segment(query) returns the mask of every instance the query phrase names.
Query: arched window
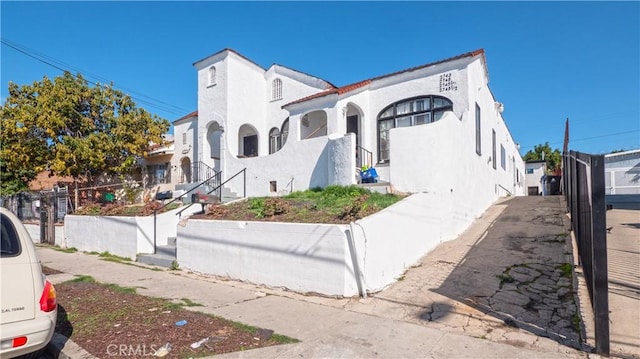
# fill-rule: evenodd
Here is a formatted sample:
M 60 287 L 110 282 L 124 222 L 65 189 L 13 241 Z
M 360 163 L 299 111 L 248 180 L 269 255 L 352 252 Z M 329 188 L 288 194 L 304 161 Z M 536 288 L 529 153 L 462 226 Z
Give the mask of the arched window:
M 211 86 L 216 84 L 216 70 L 215 66 L 211 66 L 209 69 L 208 76 L 208 85 Z
M 274 127 L 270 130 L 269 135 L 269 154 L 271 154 L 277 152 L 281 147 L 281 142 L 280 131 L 279 129 Z
M 273 101 L 282 99 L 282 81 L 279 79 L 274 79 L 272 83 L 272 87 L 271 100 Z
M 448 99 L 443 97 L 430 95 L 407 99 L 392 104 L 383 109 L 378 116 L 378 162 L 388 162 L 390 153 L 389 134 L 389 130 L 393 128 L 413 126 L 430 123 L 437 121 L 442 117 L 445 112 L 453 110 L 453 103 Z
M 286 142 L 288 137 L 289 127 L 289 118 L 287 118 L 283 123 L 280 132 L 281 139 L 280 144 L 281 147 L 285 145 Z

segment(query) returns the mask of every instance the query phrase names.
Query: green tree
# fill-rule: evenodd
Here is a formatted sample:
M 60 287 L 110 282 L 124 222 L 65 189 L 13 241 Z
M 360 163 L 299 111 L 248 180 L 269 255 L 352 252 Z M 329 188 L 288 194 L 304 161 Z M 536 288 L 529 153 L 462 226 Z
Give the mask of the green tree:
M 0 110 L 0 194 L 16 193 L 27 188 L 29 183 L 41 171 L 48 170 L 53 174 L 91 181 L 98 175 L 104 173 L 119 175 L 133 170 L 137 158 L 145 156 L 151 142 L 163 143 L 162 135 L 169 129 L 169 122 L 138 107 L 130 97 L 109 85 L 98 85 L 91 87 L 82 76 L 67 72 L 51 80 L 46 77 L 30 85 L 19 86 L 9 82 L 9 95 Z
M 536 145 L 533 150 L 529 150 L 524 156 L 523 159 L 526 161 L 536 161 L 545 160 L 547 165 L 548 172 L 551 172 L 560 166 L 562 162 L 562 155 L 559 149 L 551 149 L 548 142 L 545 142 L 545 144 Z

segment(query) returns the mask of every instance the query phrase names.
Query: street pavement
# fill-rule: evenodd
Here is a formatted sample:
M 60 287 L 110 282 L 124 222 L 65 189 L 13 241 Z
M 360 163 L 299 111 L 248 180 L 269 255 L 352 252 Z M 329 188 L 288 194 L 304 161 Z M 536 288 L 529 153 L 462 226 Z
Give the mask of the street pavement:
M 82 275 L 89 275 L 102 282 L 137 288 L 139 294 L 177 300 L 185 298 L 204 305 L 197 310 L 260 327 L 302 340 L 297 343 L 216 356 L 226 358 L 495 358 L 591 358 L 599 356 L 589 353 L 592 343 L 583 344 L 573 322 L 579 308 L 583 310 L 583 299 L 575 302 L 576 280 L 566 273 L 565 264 L 574 262 L 562 197 L 513 197 L 494 205 L 458 238 L 440 245 L 386 289 L 363 298 L 330 298 L 295 293 L 285 290 L 182 271 L 157 271 L 143 265 L 125 265 L 102 260 L 97 256 L 80 253 L 64 253 L 44 246 L 37 249 L 43 265 L 64 272 L 49 277 L 55 284 Z M 629 344 L 619 354 L 633 358 L 637 337 L 633 325 L 621 328 L 626 337 L 614 336 L 617 309 L 612 305 L 612 339 Z M 84 358 L 89 356 L 70 341 L 59 340 L 62 357 Z M 640 230 L 639 221 L 632 218 L 620 225 L 633 230 Z M 638 301 L 625 304 L 625 309 L 638 307 Z M 622 314 L 620 321 L 628 324 L 628 317 Z M 621 248 L 622 254 L 634 251 Z M 622 289 L 638 292 L 631 286 Z

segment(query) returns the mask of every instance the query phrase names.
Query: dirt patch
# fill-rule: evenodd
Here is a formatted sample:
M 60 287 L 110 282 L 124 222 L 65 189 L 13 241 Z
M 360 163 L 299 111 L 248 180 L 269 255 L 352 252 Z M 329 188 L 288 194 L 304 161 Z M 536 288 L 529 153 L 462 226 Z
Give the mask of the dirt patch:
M 56 332 L 69 338 L 90 353 L 98 357 L 126 356 L 133 358 L 150 357 L 167 345 L 171 347 L 165 358 L 179 358 L 198 357 L 251 349 L 291 342 L 297 340 L 275 334 L 270 330 L 255 328 L 184 308 L 199 305 L 185 299 L 182 303 L 176 304 L 163 299 L 146 297 L 133 293 L 133 289 L 101 284 L 90 282 L 67 282 L 56 285 L 59 306 Z M 197 348 L 191 348 L 192 343 L 201 342 Z
M 44 275 L 48 275 L 59 274 L 64 273 L 62 272 L 57 270 L 49 267 L 43 266 L 42 267 L 42 271 Z
M 194 214 L 191 218 L 200 219 L 246 221 L 309 223 L 346 224 L 352 221 L 366 217 L 381 210 L 383 207 L 376 204 L 367 203 L 368 194 L 351 198 L 348 203 L 326 207 L 320 206 L 314 200 L 299 198 L 270 198 L 260 202 L 255 200 L 245 201 L 224 205 L 208 205 L 204 214 Z

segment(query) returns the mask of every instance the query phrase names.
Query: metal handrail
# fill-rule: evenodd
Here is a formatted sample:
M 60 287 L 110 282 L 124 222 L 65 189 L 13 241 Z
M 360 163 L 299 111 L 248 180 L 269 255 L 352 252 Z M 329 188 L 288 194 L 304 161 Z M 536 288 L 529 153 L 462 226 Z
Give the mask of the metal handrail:
M 363 165 L 367 165 L 367 167 L 372 167 L 373 161 L 373 153 L 360 145 L 356 145 L 357 155 L 357 159 L 361 163 L 357 163 L 357 164 L 359 168 L 363 166 Z M 362 158 L 366 156 L 367 161 L 363 163 Z
M 496 185 L 498 188 L 502 188 L 509 196 L 513 196 L 513 193 L 508 189 L 500 184 L 496 184 Z
M 227 183 L 233 179 L 241 173 L 244 173 L 244 178 L 243 183 L 244 181 L 243 190 L 243 198 L 246 197 L 246 168 L 244 168 L 229 178 L 212 189 L 211 191 L 207 192 L 207 194 L 209 194 L 217 190 L 222 188 L 223 185 Z M 195 203 L 192 202 L 187 206 L 175 214 L 180 216 L 182 212 L 189 208 L 191 208 L 189 207 Z M 219 199 L 221 201 L 222 197 L 220 190 Z M 198 187 L 194 187 L 192 190 L 196 189 Z
M 157 228 L 157 212 L 180 199 L 181 199 L 189 193 L 197 189 L 204 184 L 208 182 L 217 177 L 221 177 L 222 171 L 216 172 L 213 176 L 201 182 L 188 191 L 175 198 L 163 205 L 159 208 L 154 210 L 154 226 L 153 241 L 154 249 L 153 254 L 156 254 L 156 250 Z M 180 214 L 185 210 L 191 206 L 191 204 L 177 213 Z
M 303 140 L 310 139 L 308 138 L 313 138 L 312 136 L 316 134 L 319 131 L 327 126 L 328 125 L 324 124 L 322 125 L 316 129 L 310 134 L 306 136 Z
M 189 173 L 187 175 L 186 171 L 181 168 L 180 171 L 180 183 L 188 183 L 195 182 L 199 181 L 204 178 L 210 178 L 214 176 L 216 172 L 214 168 L 201 161 L 197 161 L 199 162 L 192 163 L 188 169 Z M 183 177 L 187 179 L 189 180 L 183 180 Z

